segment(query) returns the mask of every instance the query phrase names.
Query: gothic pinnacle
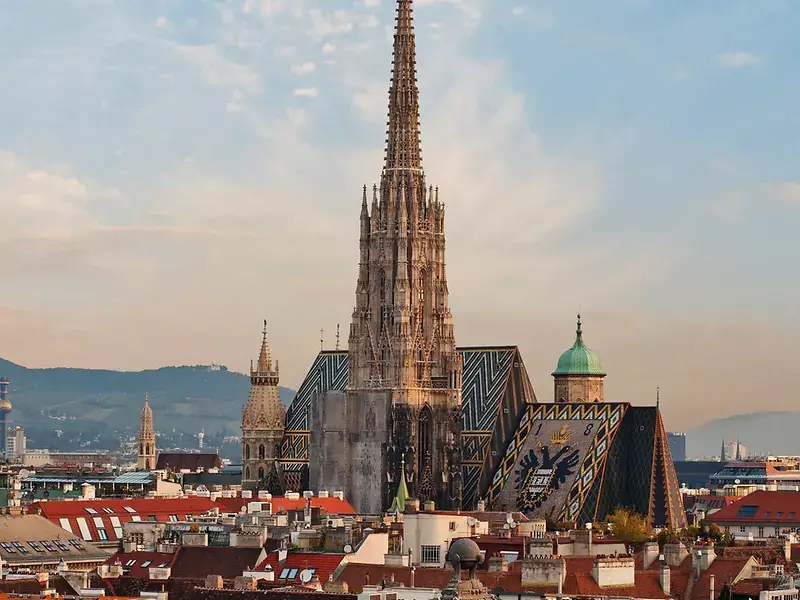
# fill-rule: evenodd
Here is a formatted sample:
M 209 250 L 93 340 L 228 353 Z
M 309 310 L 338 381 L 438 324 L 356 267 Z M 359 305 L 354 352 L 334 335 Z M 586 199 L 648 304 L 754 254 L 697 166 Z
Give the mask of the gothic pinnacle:
M 394 37 L 392 82 L 389 92 L 389 104 L 385 159 L 385 169 L 421 170 L 421 147 L 419 125 L 419 93 L 416 78 L 416 58 L 412 0 L 397 0 L 395 33 Z

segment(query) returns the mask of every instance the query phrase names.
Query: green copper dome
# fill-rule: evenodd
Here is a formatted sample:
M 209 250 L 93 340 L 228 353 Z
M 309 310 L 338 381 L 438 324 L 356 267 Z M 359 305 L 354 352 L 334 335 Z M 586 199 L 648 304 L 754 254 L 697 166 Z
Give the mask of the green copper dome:
M 601 366 L 599 357 L 591 350 L 585 346 L 582 337 L 581 318 L 579 314 L 578 317 L 576 335 L 576 340 L 572 347 L 563 353 L 560 357 L 558 361 L 556 370 L 552 374 L 553 376 L 566 375 L 587 375 L 604 376 L 606 375 Z

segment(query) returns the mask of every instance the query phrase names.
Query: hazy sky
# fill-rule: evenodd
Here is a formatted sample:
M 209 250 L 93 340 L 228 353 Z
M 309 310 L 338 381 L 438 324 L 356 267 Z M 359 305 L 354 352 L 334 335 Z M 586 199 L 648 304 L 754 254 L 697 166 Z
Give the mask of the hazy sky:
M 577 308 L 584 314 L 585 340 L 604 360 L 607 399 L 652 404 L 659 385 L 667 427 L 678 430 L 720 414 L 797 407 L 800 220 L 800 5 L 793 0 L 542 2 L 530 0 L 416 0 L 424 162 L 427 178 L 447 204 L 448 277 L 459 345 L 519 344 L 539 399 L 552 400 L 551 373 L 559 353 L 572 343 Z M 320 327 L 330 348 L 337 322 L 346 336 L 354 299 L 361 187 L 380 176 L 389 76 L 394 0 L 61 0 L 47 3 L 5 0 L 0 15 L 0 278 L 0 355 L 29 366 L 67 366 L 139 369 L 171 364 L 221 363 L 243 371 L 258 351 L 262 317 L 270 319 L 270 339 L 286 385 L 297 387 L 319 348 Z

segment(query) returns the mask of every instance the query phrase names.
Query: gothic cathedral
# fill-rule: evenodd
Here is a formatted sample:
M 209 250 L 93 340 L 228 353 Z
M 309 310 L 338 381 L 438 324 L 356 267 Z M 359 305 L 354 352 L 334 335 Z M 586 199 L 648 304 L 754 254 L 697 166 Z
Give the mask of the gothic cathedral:
M 242 425 L 242 489 L 251 489 L 265 486 L 267 479 L 273 472 L 276 467 L 276 460 L 280 454 L 280 446 L 284 431 L 285 410 L 280 400 L 278 387 L 279 379 L 279 368 L 278 361 L 272 362 L 267 337 L 267 324 L 265 319 L 260 352 L 255 368 L 251 360 L 250 377 L 251 387 L 247 406 L 243 408 Z
M 422 501 L 434 499 L 440 507 L 461 507 L 462 470 L 460 453 L 462 364 L 455 342 L 445 268 L 445 212 L 437 189 L 427 187 L 422 164 L 412 0 L 398 0 L 384 163 L 379 185 L 373 185 L 371 204 L 364 186 L 360 214 L 360 257 L 355 306 L 350 329 L 347 361 L 349 375 L 346 392 L 331 392 L 312 401 L 311 454 L 322 458 L 309 466 L 312 489 L 334 489 L 340 485 L 360 513 L 376 513 L 388 508 L 404 475 L 412 495 Z

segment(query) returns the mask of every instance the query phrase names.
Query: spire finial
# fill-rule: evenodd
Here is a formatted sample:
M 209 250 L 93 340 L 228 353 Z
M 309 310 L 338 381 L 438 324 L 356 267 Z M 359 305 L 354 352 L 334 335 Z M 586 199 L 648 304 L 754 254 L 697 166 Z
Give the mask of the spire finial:
M 576 340 L 576 344 L 583 344 L 582 335 L 582 327 L 581 316 L 579 313 L 577 316 Z
M 262 341 L 256 367 L 257 372 L 263 373 L 272 371 L 271 357 L 268 342 L 267 319 L 263 319 Z
M 656 397 L 657 402 L 656 407 L 659 408 L 660 406 L 660 388 L 661 387 L 657 386 L 657 399 Z
M 324 349 L 324 330 L 322 327 L 320 330 L 320 351 L 322 352 Z
M 421 147 L 419 125 L 419 93 L 416 78 L 416 58 L 412 0 L 397 0 L 395 29 L 394 33 L 392 82 L 390 87 L 385 159 L 384 169 L 421 170 Z
M 336 339 L 335 350 L 338 351 L 340 350 L 340 324 L 337 323 L 336 330 Z
M 262 341 L 266 343 L 267 335 L 267 319 L 264 319 L 263 324 Z

